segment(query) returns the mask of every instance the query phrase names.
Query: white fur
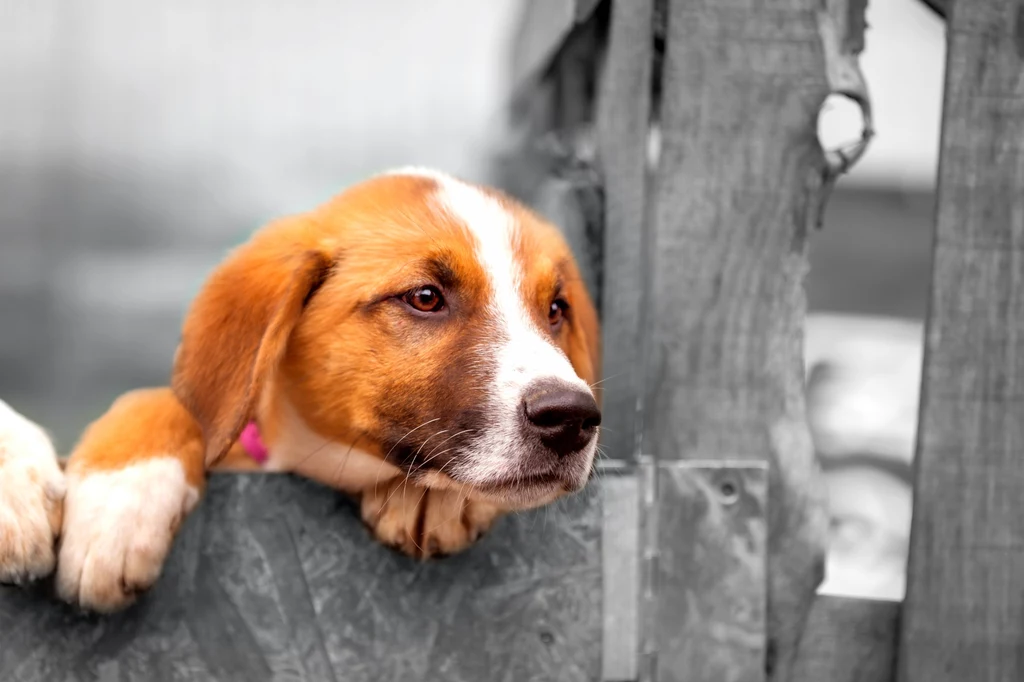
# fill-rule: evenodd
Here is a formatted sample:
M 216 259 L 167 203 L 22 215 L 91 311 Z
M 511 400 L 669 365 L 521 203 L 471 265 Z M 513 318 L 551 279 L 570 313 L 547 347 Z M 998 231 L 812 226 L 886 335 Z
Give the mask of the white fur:
M 589 392 L 590 388 L 576 373 L 567 357 L 535 323 L 524 305 L 523 272 L 513 250 L 519 228 L 515 218 L 500 202 L 474 186 L 437 172 L 412 167 L 396 172 L 430 177 L 439 183 L 436 200 L 440 208 L 463 223 L 475 239 L 477 257 L 488 275 L 494 296 L 489 305 L 490 313 L 498 322 L 502 334 L 483 360 L 496 366 L 497 370 L 492 402 L 495 418 L 488 431 L 477 439 L 476 445 L 454 472 L 462 481 L 485 484 L 520 474 L 520 458 L 516 456 L 523 446 L 519 413 L 525 387 L 539 379 L 555 379 Z M 586 452 L 589 463 L 596 450 L 596 436 Z
M 0 400 L 0 581 L 4 582 L 36 579 L 52 572 L 55 563 L 54 544 L 57 529 L 51 526 L 51 517 L 58 518 L 59 506 L 65 494 L 65 482 L 52 443 L 42 428 L 17 412 Z
M 295 473 L 348 493 L 353 494 L 372 488 L 379 483 L 384 483 L 402 473 L 397 467 L 357 448 L 324 438 L 313 431 L 290 404 L 284 403 L 281 407 L 284 419 L 280 437 L 272 443 L 268 443 L 269 457 L 265 467 L 269 471 L 286 471 Z
M 134 590 L 147 587 L 156 581 L 171 546 L 177 525 L 199 500 L 199 491 L 187 482 L 182 464 L 175 457 L 163 456 L 141 460 L 117 470 L 69 475 L 61 546 L 57 574 L 57 589 L 62 598 L 87 609 L 103 612 L 119 609 L 132 601 Z

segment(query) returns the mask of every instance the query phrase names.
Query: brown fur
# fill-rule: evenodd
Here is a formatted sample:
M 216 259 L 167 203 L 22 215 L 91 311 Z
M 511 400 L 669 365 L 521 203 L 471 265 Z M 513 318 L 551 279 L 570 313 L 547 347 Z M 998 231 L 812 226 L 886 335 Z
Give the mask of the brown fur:
M 374 457 L 421 457 L 437 434 L 427 429 L 403 441 L 406 431 L 430 418 L 442 404 L 455 413 L 471 413 L 486 387 L 482 379 L 467 385 L 465 367 L 472 366 L 475 352 L 489 340 L 485 303 L 493 293 L 465 227 L 429 210 L 423 198 L 437 186 L 429 177 L 383 176 L 354 187 L 315 211 L 270 223 L 217 267 L 188 311 L 170 387 L 126 393 L 86 432 L 71 458 L 68 471 L 79 476 L 120 468 L 145 458 L 171 455 L 182 463 L 189 483 L 200 489 L 206 468 L 219 462 L 231 468 L 252 468 L 252 462 L 235 442 L 247 421 L 257 419 L 266 441 L 274 442 L 286 425 L 285 405 L 291 406 L 320 438 L 356 447 Z M 363 492 L 363 515 L 381 540 L 421 557 L 455 551 L 473 542 L 501 512 L 498 506 L 458 496 L 443 473 L 435 470 L 415 481 L 384 480 Z M 526 304 L 543 326 L 552 297 L 564 296 L 570 307 L 555 339 L 581 378 L 592 384 L 600 373 L 598 319 L 570 252 L 557 230 L 511 200 L 499 197 L 520 223 L 521 238 L 515 253 L 525 267 Z M 458 303 L 451 312 L 461 319 L 413 319 L 390 298 L 427 281 L 438 282 Z M 447 459 L 441 452 L 435 465 L 442 470 Z

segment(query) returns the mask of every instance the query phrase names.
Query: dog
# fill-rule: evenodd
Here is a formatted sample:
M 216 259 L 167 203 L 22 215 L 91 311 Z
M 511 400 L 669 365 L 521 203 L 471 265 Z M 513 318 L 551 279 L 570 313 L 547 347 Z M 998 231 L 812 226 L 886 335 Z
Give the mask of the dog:
M 592 473 L 602 417 L 594 387 L 600 368 L 599 321 L 571 251 L 556 228 L 501 192 L 433 171 L 413 168 L 381 174 L 348 189 L 313 211 L 271 222 L 235 250 L 211 274 L 186 314 L 169 386 L 127 392 L 86 429 L 62 470 L 44 430 L 4 404 L 0 410 L 0 580 L 18 583 L 55 573 L 59 597 L 90 612 L 122 610 L 157 580 L 180 523 L 199 502 L 210 469 L 292 472 L 358 497 L 363 521 L 379 541 L 418 559 L 457 553 L 474 543 L 503 513 L 540 506 L 584 487 Z

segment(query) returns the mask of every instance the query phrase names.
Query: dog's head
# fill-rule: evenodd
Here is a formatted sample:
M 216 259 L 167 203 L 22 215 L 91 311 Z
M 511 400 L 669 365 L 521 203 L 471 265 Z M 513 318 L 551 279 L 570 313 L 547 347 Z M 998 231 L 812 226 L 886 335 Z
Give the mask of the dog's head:
M 222 457 L 268 392 L 284 395 L 310 428 L 326 439 L 357 446 L 388 461 L 427 485 L 461 484 L 477 496 L 513 507 L 533 506 L 585 485 L 593 464 L 601 415 L 591 386 L 598 373 L 598 321 L 571 252 L 557 230 L 520 205 L 498 193 L 431 172 L 409 171 L 379 176 L 349 190 L 315 211 L 268 225 L 226 259 L 206 283 L 186 319 L 173 375 L 173 388 L 204 429 L 208 462 Z

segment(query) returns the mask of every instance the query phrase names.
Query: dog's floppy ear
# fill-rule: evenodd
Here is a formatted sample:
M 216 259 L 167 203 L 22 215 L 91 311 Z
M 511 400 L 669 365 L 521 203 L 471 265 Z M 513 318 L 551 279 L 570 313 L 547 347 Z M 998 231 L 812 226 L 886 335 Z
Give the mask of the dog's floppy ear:
M 234 252 L 213 272 L 194 301 L 184 321 L 181 342 L 175 357 L 172 379 L 173 392 L 201 426 L 204 436 L 206 461 L 208 466 L 224 456 L 253 414 L 264 380 L 280 361 L 291 333 L 309 299 L 327 277 L 333 264 L 333 256 L 318 247 L 302 224 L 293 219 L 266 228 Z
M 601 369 L 599 320 L 592 300 L 582 279 L 577 271 L 567 285 L 571 309 L 572 320 L 568 342 L 567 355 L 575 371 L 583 380 L 592 385 L 599 379 Z

